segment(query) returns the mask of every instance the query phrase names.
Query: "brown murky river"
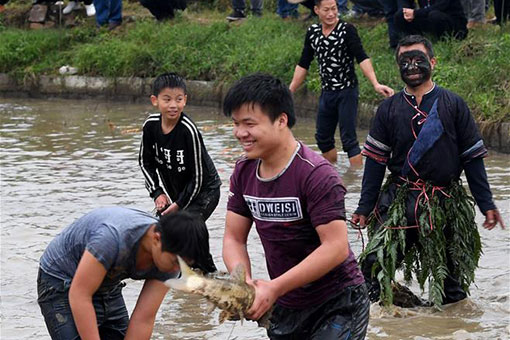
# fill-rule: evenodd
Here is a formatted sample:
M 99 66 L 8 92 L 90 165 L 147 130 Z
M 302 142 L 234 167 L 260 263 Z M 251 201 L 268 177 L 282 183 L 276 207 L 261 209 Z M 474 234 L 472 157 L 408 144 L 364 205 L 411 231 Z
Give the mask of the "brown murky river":
M 111 205 L 123 205 L 151 211 L 154 205 L 147 194 L 137 161 L 141 125 L 152 106 L 90 101 L 9 99 L 0 98 L 1 198 L 1 332 L 0 339 L 49 339 L 36 299 L 36 277 L 39 258 L 48 243 L 62 228 L 84 213 L 96 207 Z M 373 306 L 367 339 L 508 339 L 510 332 L 510 219 L 510 155 L 491 152 L 486 164 L 495 200 L 509 228 L 490 231 L 480 228 L 484 249 L 479 268 L 476 273 L 476 284 L 471 286 L 472 296 L 465 301 L 447 307 L 442 311 L 424 309 L 411 311 L 398 309 L 390 313 Z M 218 325 L 218 311 L 207 313 L 207 305 L 202 299 L 169 292 L 159 311 L 152 339 L 265 339 L 265 332 L 252 322 L 228 322 Z M 221 248 L 228 182 L 235 160 L 242 152 L 233 137 L 230 121 L 213 108 L 190 107 L 185 111 L 190 114 L 200 128 L 223 182 L 221 202 L 208 222 L 213 256 L 222 270 Z M 347 170 L 345 155 L 341 155 L 339 170 L 349 190 L 346 202 L 349 215 L 355 209 L 359 196 L 362 170 Z M 252 231 L 249 242 L 255 278 L 267 278 L 262 250 L 256 232 Z M 299 119 L 294 131 L 297 138 L 313 146 L 314 121 Z M 132 311 L 141 286 L 141 282 L 129 281 L 124 293 L 128 309 Z M 361 240 L 355 231 L 350 230 L 350 241 L 353 249 L 358 255 L 361 249 Z M 361 131 L 359 140 L 364 140 L 367 131 Z M 481 225 L 482 217 L 478 212 L 477 220 Z

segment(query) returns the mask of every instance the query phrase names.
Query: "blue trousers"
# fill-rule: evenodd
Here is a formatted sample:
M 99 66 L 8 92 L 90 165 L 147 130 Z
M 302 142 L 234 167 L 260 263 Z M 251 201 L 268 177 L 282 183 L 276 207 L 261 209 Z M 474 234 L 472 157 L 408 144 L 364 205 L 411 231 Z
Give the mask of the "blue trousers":
M 52 276 L 39 269 L 38 280 L 37 278 L 38 303 L 45 320 L 46 325 L 50 335 L 53 340 L 71 340 L 80 338 L 73 318 L 68 296 L 71 282 L 59 279 Z M 122 283 L 106 291 L 97 292 L 93 297 L 93 303 L 96 314 L 99 331 L 101 339 L 116 340 L 124 339 L 127 329 L 129 321 L 129 317 L 121 291 L 124 285 Z
M 322 91 L 319 101 L 319 110 L 317 116 L 315 137 L 319 148 L 323 154 L 335 148 L 335 135 L 337 124 L 339 127 L 343 150 L 347 153 L 349 158 L 357 155 L 361 152 L 357 138 L 356 131 L 358 103 L 358 88 L 348 88 L 338 91 Z
M 298 4 L 294 4 L 290 3 L 286 0 L 278 0 L 277 3 L 277 14 L 282 18 L 292 17 L 297 18 L 298 16 Z
M 106 25 L 109 23 L 122 23 L 122 0 L 94 0 L 94 5 L 96 9 L 96 21 L 98 26 Z

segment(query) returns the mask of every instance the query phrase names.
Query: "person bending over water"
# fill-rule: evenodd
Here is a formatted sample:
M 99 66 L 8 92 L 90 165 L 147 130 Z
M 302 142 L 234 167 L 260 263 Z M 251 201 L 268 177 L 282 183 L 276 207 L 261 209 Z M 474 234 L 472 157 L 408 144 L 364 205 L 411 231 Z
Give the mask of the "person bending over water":
M 157 311 L 168 289 L 163 282 L 179 275 L 177 254 L 194 267 L 206 272 L 209 252 L 208 232 L 203 220 L 186 212 L 178 212 L 164 216 L 159 220 L 145 212 L 121 207 L 98 208 L 80 218 L 66 228 L 51 241 L 41 257 L 37 282 L 38 302 L 51 338 L 61 340 L 77 339 L 131 339 L 135 340 L 150 339 Z M 145 281 L 130 319 L 121 291 L 124 285 L 122 281 L 127 278 Z

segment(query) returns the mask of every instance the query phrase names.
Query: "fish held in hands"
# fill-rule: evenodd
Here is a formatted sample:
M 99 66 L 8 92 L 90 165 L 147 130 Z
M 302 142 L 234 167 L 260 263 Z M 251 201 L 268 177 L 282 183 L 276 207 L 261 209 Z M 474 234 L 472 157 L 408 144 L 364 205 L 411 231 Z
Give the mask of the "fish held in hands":
M 181 273 L 181 277 L 177 279 L 170 279 L 164 282 L 170 288 L 187 293 L 196 294 L 204 297 L 215 307 L 221 309 L 219 320 L 220 324 L 227 320 L 239 320 L 243 321 L 255 298 L 255 291 L 254 287 L 246 283 L 246 273 L 243 265 L 238 265 L 233 271 L 229 277 L 209 277 L 203 276 L 193 271 L 185 262 L 182 258 L 178 257 Z M 259 326 L 267 328 L 269 324 L 270 311 L 261 318 L 257 321 Z

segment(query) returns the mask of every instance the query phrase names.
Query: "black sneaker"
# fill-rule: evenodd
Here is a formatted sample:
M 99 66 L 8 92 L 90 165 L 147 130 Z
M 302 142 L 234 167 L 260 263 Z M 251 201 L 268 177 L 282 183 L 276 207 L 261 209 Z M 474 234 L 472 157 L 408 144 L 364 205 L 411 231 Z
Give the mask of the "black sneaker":
M 109 22 L 108 26 L 108 30 L 111 31 L 115 30 L 115 29 L 121 25 L 121 22 Z
M 234 10 L 230 15 L 225 18 L 229 21 L 237 21 L 246 18 L 246 16 L 242 11 Z

